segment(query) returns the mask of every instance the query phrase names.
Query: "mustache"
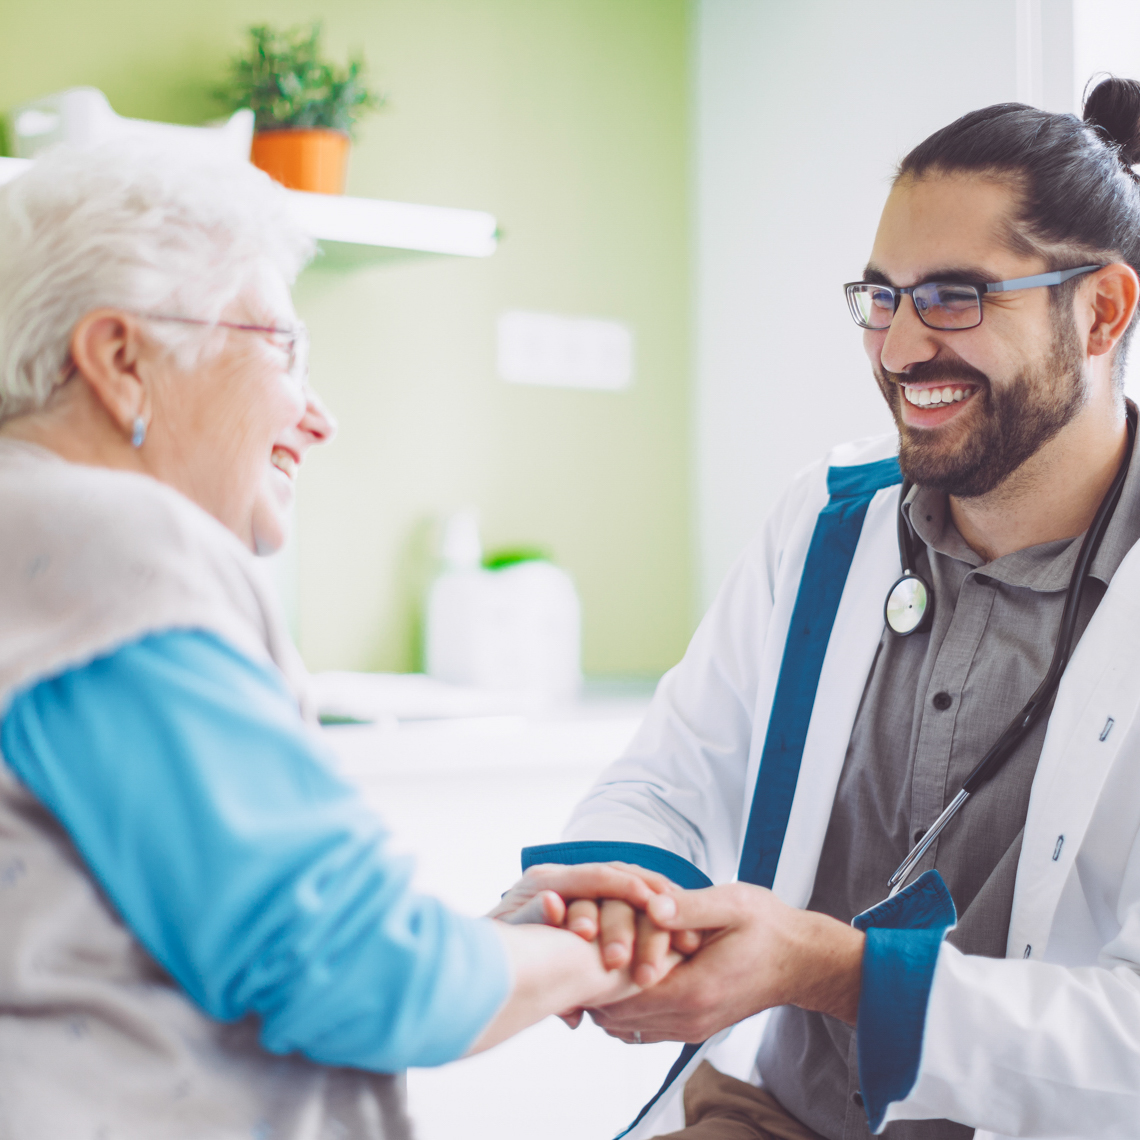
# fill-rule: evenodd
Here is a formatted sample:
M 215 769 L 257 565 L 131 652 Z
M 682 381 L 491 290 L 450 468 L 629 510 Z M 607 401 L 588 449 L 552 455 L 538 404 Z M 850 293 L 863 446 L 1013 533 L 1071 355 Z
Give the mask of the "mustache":
M 935 359 L 918 363 L 905 373 L 894 373 L 880 366 L 881 373 L 884 379 L 898 386 L 908 383 L 916 383 L 942 381 L 952 382 L 956 381 L 972 383 L 988 389 L 990 382 L 987 375 L 962 361 L 943 360 Z

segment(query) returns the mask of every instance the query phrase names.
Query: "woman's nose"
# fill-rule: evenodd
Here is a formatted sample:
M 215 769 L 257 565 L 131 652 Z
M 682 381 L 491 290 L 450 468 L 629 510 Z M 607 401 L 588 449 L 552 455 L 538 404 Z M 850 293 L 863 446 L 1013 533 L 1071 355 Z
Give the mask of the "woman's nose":
M 337 433 L 337 421 L 318 396 L 311 388 L 307 388 L 305 412 L 298 426 L 305 433 L 311 437 L 311 444 L 328 443 Z

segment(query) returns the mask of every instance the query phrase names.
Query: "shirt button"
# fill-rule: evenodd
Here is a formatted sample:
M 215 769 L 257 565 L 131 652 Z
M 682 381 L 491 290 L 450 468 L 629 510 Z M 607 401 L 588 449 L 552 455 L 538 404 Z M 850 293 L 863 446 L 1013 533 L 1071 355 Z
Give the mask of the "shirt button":
M 942 711 L 948 709 L 954 701 L 950 694 L 944 691 L 940 691 L 933 696 L 932 703 L 936 709 Z
M 864 1106 L 864 1099 L 862 1095 L 858 1090 L 852 1094 L 851 1098 L 854 1104 L 861 1108 Z
M 993 579 L 987 575 L 980 573 L 975 573 L 974 578 L 975 582 L 982 585 L 988 585 L 992 583 Z

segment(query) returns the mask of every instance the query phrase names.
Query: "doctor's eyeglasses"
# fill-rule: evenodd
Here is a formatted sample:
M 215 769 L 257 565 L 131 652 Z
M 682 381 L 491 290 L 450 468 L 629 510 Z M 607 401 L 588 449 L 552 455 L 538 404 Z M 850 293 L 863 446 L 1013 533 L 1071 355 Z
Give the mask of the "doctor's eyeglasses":
M 275 346 L 286 355 L 286 373 L 290 382 L 299 388 L 303 387 L 308 375 L 309 334 L 306 326 L 300 323 L 288 328 L 235 323 L 223 321 L 210 321 L 202 319 L 151 313 L 137 314 L 149 320 L 234 329 L 265 334 Z
M 844 286 L 850 312 L 856 324 L 865 329 L 882 330 L 889 327 L 904 295 L 910 295 L 918 316 L 926 326 L 941 330 L 962 330 L 976 327 L 982 323 L 982 295 L 986 294 L 1058 285 L 1075 277 L 1099 270 L 1103 265 L 1091 265 L 1003 281 L 977 284 L 929 281 L 910 287 L 896 287 L 872 282 L 853 282 Z

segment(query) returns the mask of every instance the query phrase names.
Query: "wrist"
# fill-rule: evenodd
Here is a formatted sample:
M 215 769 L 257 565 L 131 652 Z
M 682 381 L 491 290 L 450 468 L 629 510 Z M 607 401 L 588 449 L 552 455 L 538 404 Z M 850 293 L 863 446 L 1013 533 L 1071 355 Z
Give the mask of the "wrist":
M 589 1004 L 600 996 L 609 998 L 610 988 L 619 996 L 624 972 L 608 973 L 601 963 L 597 947 L 568 932 L 539 925 L 514 926 L 493 920 L 510 964 L 511 989 L 506 1001 L 484 1029 L 469 1052 L 478 1052 L 502 1041 L 550 1015 Z
M 799 981 L 792 1003 L 805 1009 L 826 1014 L 853 1026 L 857 1019 L 860 993 L 865 934 L 829 916 L 801 910 L 802 920 L 799 924 L 794 949 L 799 964 L 795 969 Z
M 621 993 L 630 988 L 628 969 L 610 970 L 603 964 L 598 941 L 588 942 L 566 930 L 537 925 L 521 926 L 502 925 L 501 920 L 496 924 L 512 959 L 514 992 L 523 1002 L 542 1005 L 547 1013 L 555 1013 L 565 1009 L 613 1000 L 613 994 Z

